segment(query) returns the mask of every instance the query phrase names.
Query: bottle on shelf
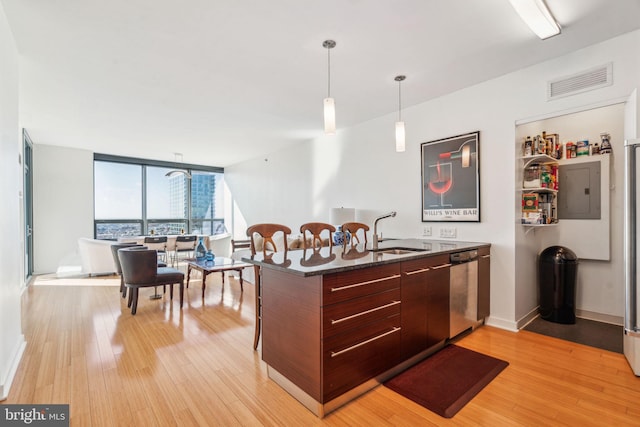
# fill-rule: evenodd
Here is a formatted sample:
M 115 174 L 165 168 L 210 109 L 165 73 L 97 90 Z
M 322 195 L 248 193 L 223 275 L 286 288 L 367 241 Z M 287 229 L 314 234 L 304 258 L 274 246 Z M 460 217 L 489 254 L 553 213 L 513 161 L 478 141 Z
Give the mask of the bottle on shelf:
M 601 133 L 600 136 L 601 140 L 600 153 L 603 154 L 608 154 L 612 152 L 612 147 L 610 141 L 610 134 L 608 133 Z
M 523 154 L 524 157 L 528 157 L 533 155 L 533 141 L 530 136 L 527 136 L 524 143 Z

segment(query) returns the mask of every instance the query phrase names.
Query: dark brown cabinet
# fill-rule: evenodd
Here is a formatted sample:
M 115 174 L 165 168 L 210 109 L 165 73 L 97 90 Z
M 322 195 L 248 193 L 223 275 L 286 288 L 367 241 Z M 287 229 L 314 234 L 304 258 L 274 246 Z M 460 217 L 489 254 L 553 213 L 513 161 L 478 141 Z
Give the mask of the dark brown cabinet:
M 478 297 L 477 320 L 483 320 L 490 315 L 490 247 L 483 247 L 478 249 Z
M 401 302 L 400 285 L 400 263 L 326 275 L 323 280 L 322 347 L 323 372 L 322 377 L 322 402 L 330 401 L 362 383 L 392 368 L 400 362 L 400 342 L 401 336 L 400 313 Z
M 449 269 L 448 256 L 443 255 L 403 262 L 401 267 L 402 271 L 401 289 L 402 299 L 401 321 L 402 327 L 402 353 L 403 359 L 409 358 L 432 346 L 447 339 L 449 330 Z
M 450 273 L 449 252 L 383 263 L 384 258 L 373 255 L 369 265 L 354 269 L 305 275 L 294 269 L 277 269 L 268 264 L 262 264 L 262 358 L 269 367 L 269 377 L 285 388 L 316 414 L 322 414 L 344 403 L 347 396 L 354 396 L 375 383 L 372 379 L 399 368 L 409 359 L 445 341 L 449 335 L 449 301 Z M 489 248 L 479 248 L 479 314 L 483 315 L 489 311 L 489 257 Z

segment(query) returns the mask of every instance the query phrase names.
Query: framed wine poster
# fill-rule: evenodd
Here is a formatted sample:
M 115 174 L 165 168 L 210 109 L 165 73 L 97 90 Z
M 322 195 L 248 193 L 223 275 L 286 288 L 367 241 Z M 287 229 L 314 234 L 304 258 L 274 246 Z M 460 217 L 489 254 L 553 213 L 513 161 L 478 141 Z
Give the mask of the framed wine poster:
M 422 199 L 422 222 L 436 221 L 449 222 L 480 222 L 480 194 L 478 150 L 479 146 L 479 131 L 427 142 L 421 144 Z

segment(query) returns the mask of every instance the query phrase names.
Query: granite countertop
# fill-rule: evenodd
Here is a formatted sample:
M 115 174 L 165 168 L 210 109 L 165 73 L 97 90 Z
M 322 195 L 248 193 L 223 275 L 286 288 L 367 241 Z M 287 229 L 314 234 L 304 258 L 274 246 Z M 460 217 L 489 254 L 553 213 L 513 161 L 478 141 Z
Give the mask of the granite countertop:
M 251 256 L 243 257 L 242 261 L 268 268 L 284 271 L 303 276 L 308 276 L 340 272 L 393 263 L 401 261 L 455 252 L 470 249 L 490 246 L 490 243 L 433 240 L 419 239 L 395 239 L 380 242 L 378 251 L 372 251 L 370 242 L 366 247 L 362 245 L 329 248 L 325 247 L 315 250 L 310 249 L 302 250 L 289 250 L 285 257 L 285 252 L 268 253 L 266 257 L 261 253 Z M 401 254 L 394 254 L 382 253 L 385 249 L 400 248 L 412 249 L 413 251 Z

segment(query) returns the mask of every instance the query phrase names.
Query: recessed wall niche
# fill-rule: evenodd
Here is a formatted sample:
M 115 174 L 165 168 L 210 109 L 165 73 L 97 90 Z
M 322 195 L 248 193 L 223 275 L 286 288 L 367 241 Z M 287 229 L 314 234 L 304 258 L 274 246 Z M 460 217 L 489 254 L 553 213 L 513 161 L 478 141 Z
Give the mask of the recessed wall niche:
M 519 124 L 516 127 L 516 140 L 520 144 L 529 136 L 541 135 L 543 131 L 549 134 L 557 134 L 561 143 L 574 142 L 587 140 L 591 143 L 601 141 L 600 134 L 606 132 L 610 134 L 613 147 L 612 154 L 584 155 L 569 159 L 564 156 L 558 160 L 560 170 L 570 171 L 568 176 L 559 175 L 558 204 L 563 203 L 563 197 L 570 200 L 575 212 L 561 214 L 561 210 L 558 206 L 558 224 L 550 228 L 539 229 L 527 234 L 526 240 L 536 239 L 541 249 L 554 245 L 566 246 L 575 252 L 580 259 L 609 261 L 611 257 L 611 216 L 610 207 L 617 188 L 610 183 L 614 182 L 612 168 L 614 155 L 621 156 L 624 137 L 624 103 L 611 105 Z M 599 166 L 599 204 L 595 194 L 598 190 L 595 183 L 584 186 L 582 179 L 596 180 L 596 171 Z

